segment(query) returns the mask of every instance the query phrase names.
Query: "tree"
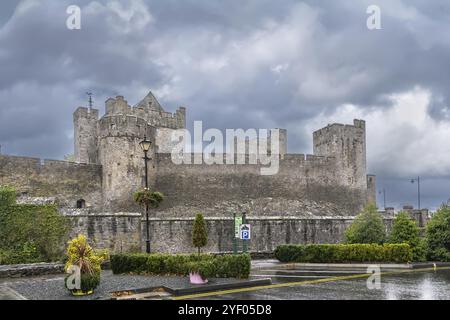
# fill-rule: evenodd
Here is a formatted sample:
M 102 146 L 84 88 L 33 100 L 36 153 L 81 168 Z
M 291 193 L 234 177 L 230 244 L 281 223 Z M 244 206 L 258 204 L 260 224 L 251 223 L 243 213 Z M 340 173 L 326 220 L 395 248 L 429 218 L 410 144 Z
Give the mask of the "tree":
M 450 205 L 442 205 L 440 209 L 435 213 L 429 222 L 426 229 L 427 241 L 427 259 L 434 261 L 445 261 L 450 262 Z
M 203 215 L 199 213 L 200 214 L 197 214 L 194 222 L 192 236 L 193 245 L 198 248 L 198 252 L 200 255 L 200 248 L 206 246 L 208 238 L 206 224 Z
M 373 204 L 368 204 L 363 210 L 355 219 L 345 233 L 345 242 L 350 244 L 354 244 L 358 243 L 363 244 L 370 244 L 374 243 L 381 244 L 385 241 L 386 235 L 385 226 L 381 215 L 377 211 L 377 207 Z
M 414 261 L 426 261 L 425 243 L 424 239 L 420 237 L 420 230 L 415 220 L 411 219 L 411 218 L 407 212 L 401 211 L 394 220 L 392 229 L 391 234 L 389 238 L 389 242 L 394 244 L 401 243 L 405 243 L 409 244 L 412 250 L 413 256 Z

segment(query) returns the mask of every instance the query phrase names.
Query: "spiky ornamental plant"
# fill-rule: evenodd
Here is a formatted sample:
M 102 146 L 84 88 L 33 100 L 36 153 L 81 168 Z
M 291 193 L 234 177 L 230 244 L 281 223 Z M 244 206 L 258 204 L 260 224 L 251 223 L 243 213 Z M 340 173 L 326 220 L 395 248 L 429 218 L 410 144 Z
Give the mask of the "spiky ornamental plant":
M 68 242 L 67 255 L 68 259 L 65 266 L 66 273 L 71 266 L 76 266 L 79 268 L 81 277 L 81 291 L 86 292 L 93 290 L 99 285 L 100 281 L 101 264 L 104 259 L 104 254 L 96 254 L 92 248 L 88 243 L 86 237 L 83 235 L 77 235 L 79 236 Z M 70 289 L 73 293 L 79 291 L 76 289 Z M 66 279 L 66 287 L 67 285 L 67 277 Z
M 198 254 L 200 254 L 200 249 L 205 246 L 206 246 L 208 238 L 206 224 L 203 215 L 199 212 L 196 216 L 193 227 L 192 236 L 193 244 L 198 250 Z

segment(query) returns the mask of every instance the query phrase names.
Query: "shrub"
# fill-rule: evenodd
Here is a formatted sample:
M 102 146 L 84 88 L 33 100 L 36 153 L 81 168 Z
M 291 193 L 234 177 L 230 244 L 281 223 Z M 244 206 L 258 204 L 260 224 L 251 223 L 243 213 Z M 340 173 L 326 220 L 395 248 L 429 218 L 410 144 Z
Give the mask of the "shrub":
M 190 273 L 198 273 L 200 274 L 202 278 L 209 278 L 215 276 L 216 272 L 216 266 L 214 262 L 214 260 L 208 260 L 204 261 L 190 261 L 186 263 L 186 270 Z
M 368 204 L 364 209 L 356 218 L 350 227 L 346 230 L 345 235 L 345 242 L 349 244 L 370 244 L 374 243 L 381 244 L 385 241 L 386 235 L 385 226 L 381 215 L 377 211 L 377 207 L 373 204 Z
M 16 190 L 13 188 L 6 186 L 0 186 L 0 208 L 3 207 L 8 207 L 16 204 Z
M 450 205 L 443 205 L 433 216 L 429 222 L 426 228 L 427 242 L 427 259 L 434 261 L 443 261 L 450 262 Z
M 16 246 L 14 250 L 0 250 L 0 264 L 15 264 L 30 263 L 34 263 L 42 261 L 42 258 L 36 246 L 33 242 L 25 242 L 20 246 Z
M 143 206 L 147 205 L 151 208 L 158 208 L 160 204 L 164 199 L 164 195 L 162 193 L 158 192 L 153 192 L 148 189 L 144 188 L 135 192 L 133 195 L 134 200 L 138 203 Z
M 86 237 L 83 235 L 78 235 L 78 237 L 68 242 L 67 254 L 67 260 L 65 267 L 66 273 L 71 266 L 76 266 L 80 269 L 81 277 L 81 291 L 87 292 L 88 291 L 93 290 L 99 285 L 100 281 L 101 264 L 104 258 L 104 253 L 100 254 L 96 254 L 87 241 Z M 73 290 L 69 289 L 73 292 L 78 290 L 77 289 Z M 67 289 L 67 281 L 65 281 L 66 287 Z
M 244 278 L 249 278 L 251 261 L 249 254 L 226 255 L 196 254 L 151 254 L 141 253 L 139 254 L 116 254 L 111 256 L 111 268 L 114 274 L 132 273 L 137 274 L 148 274 L 165 275 L 169 274 L 176 275 L 187 275 L 193 270 L 202 270 L 204 276 Z
M 6 187 L 0 187 L 0 250 L 7 253 L 7 258 L 2 258 L 0 263 L 4 264 L 8 263 L 28 263 L 40 261 L 53 261 L 60 260 L 63 255 L 64 247 L 64 243 L 69 230 L 69 220 L 58 212 L 56 206 L 52 205 L 19 205 L 15 204 L 15 193 L 14 189 Z
M 205 246 L 206 246 L 208 237 L 207 232 L 206 224 L 202 214 L 198 213 L 200 214 L 197 214 L 193 225 L 192 238 L 193 245 L 198 248 L 198 254 L 200 254 L 200 249 Z
M 367 262 L 387 262 L 404 263 L 412 261 L 412 252 L 409 244 L 386 244 L 382 245 L 374 244 L 309 244 L 305 245 L 282 245 L 277 247 L 275 251 L 275 256 L 279 261 L 284 262 L 315 263 L 345 263 L 358 262 L 362 263 Z
M 425 241 L 420 237 L 420 230 L 415 220 L 411 219 L 408 213 L 401 211 L 394 220 L 392 229 L 391 234 L 389 238 L 389 243 L 405 243 L 409 244 L 412 250 L 413 258 L 414 261 L 426 261 Z

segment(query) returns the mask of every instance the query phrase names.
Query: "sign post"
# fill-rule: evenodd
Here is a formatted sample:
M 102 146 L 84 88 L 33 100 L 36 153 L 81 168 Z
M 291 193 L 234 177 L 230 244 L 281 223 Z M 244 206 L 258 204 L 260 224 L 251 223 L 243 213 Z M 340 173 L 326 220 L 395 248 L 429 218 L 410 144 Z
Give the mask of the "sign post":
M 242 242 L 243 247 L 243 251 L 245 254 L 248 250 L 248 242 L 251 238 L 251 228 L 250 224 L 247 224 L 246 215 L 247 214 L 243 213 L 243 224 L 241 224 L 240 229 L 240 239 L 242 239 L 243 243 Z
M 234 228 L 233 247 L 233 251 L 236 255 L 238 252 L 238 241 L 237 241 L 240 237 L 240 227 L 242 223 L 242 216 L 239 214 L 234 213 L 233 216 L 234 224 Z

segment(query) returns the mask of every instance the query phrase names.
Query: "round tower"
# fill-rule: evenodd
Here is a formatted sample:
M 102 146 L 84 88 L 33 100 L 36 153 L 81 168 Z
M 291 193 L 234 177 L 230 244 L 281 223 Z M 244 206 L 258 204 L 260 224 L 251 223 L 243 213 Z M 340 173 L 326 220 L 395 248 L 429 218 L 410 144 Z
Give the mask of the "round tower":
M 145 186 L 145 170 L 143 158 L 144 154 L 139 144 L 146 136 L 152 143 L 152 147 L 149 152 L 149 158 L 154 159 L 154 154 L 155 150 L 154 146 L 156 130 L 153 126 L 150 126 L 146 120 L 133 114 L 132 110 L 123 97 L 119 96 L 114 99 L 108 99 L 106 113 L 99 121 L 99 132 L 98 147 L 99 161 L 103 168 L 103 195 L 104 209 L 109 210 L 120 211 L 141 210 L 133 201 L 133 192 Z M 154 185 L 155 177 L 155 172 L 153 160 L 150 160 L 148 164 L 148 175 L 150 188 Z

